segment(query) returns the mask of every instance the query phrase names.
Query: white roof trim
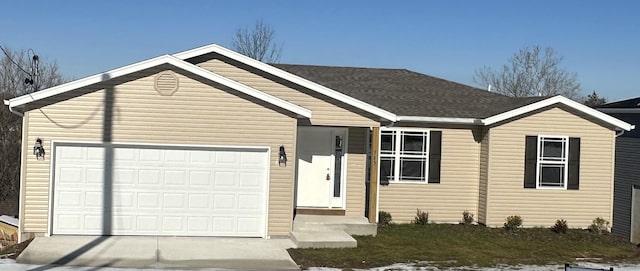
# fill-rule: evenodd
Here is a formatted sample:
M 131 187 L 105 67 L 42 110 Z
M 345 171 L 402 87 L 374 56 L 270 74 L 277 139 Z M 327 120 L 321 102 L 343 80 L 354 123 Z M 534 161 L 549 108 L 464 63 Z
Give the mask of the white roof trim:
M 332 98 L 340 101 L 380 117 L 392 121 L 396 121 L 396 115 L 390 112 L 344 94 L 321 85 L 285 71 L 243 55 L 223 47 L 215 44 L 204 46 L 173 55 L 182 60 L 214 52 L 242 63 L 279 77 Z
M 19 220 L 13 217 L 5 215 L 0 215 L 0 222 L 17 227 L 19 226 Z
M 415 122 L 438 123 L 456 124 L 460 124 L 481 125 L 483 120 L 472 118 L 462 118 L 440 117 L 432 117 L 410 116 L 397 116 L 397 121 Z
M 147 69 L 164 64 L 168 64 L 192 73 L 236 90 L 248 95 L 292 112 L 307 118 L 311 118 L 311 111 L 307 109 L 270 95 L 235 81 L 229 79 L 169 55 L 165 55 L 154 58 L 102 73 L 84 78 L 61 85 L 33 93 L 28 94 L 4 101 L 5 105 L 8 105 L 11 110 L 15 107 L 63 93 L 94 84 L 106 81 L 110 79 L 115 78 Z
M 634 126 L 591 108 L 571 100 L 562 96 L 555 96 L 524 106 L 490 117 L 483 119 L 482 122 L 485 125 L 490 125 L 539 109 L 555 104 L 560 103 L 605 122 L 621 129 L 628 131 L 632 130 Z

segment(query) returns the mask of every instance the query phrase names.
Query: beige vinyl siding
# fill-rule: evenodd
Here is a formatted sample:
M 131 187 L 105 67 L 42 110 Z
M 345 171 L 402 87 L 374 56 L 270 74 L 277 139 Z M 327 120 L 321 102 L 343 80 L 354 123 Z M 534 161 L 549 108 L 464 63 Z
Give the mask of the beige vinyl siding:
M 368 128 L 349 128 L 348 144 L 347 165 L 346 202 L 345 215 L 362 217 L 364 216 L 365 200 L 366 158 L 367 160 L 366 149 L 366 133 L 368 132 Z
M 106 88 L 115 93 L 112 121 L 112 140 L 119 143 L 145 143 L 199 145 L 266 146 L 270 147 L 270 166 L 268 235 L 288 235 L 291 228 L 293 204 L 294 159 L 285 167 L 279 167 L 277 163 L 279 145 L 284 145 L 288 153 L 295 153 L 295 144 L 297 120 L 288 112 L 273 108 L 269 105 L 249 98 L 237 92 L 215 84 L 208 84 L 205 80 L 176 72 L 179 82 L 179 89 L 171 96 L 161 96 L 154 88 L 154 76 L 164 69 L 155 69 L 139 73 L 139 77 L 124 78 L 114 87 Z M 38 137 L 43 139 L 47 152 L 51 153 L 51 140 L 102 142 L 103 137 L 105 113 L 104 101 L 107 90 L 92 91 L 87 88 L 87 94 L 75 97 L 66 94 L 63 101 L 30 111 L 27 142 L 34 142 Z M 24 205 L 24 232 L 47 232 L 50 156 L 45 160 L 37 160 L 32 156 L 28 156 Z
M 197 64 L 198 66 L 239 82 L 274 96 L 301 106 L 312 111 L 312 116 L 310 120 L 312 125 L 335 126 L 368 127 L 375 127 L 379 126 L 379 122 L 373 119 L 366 113 L 358 109 L 309 90 L 289 83 L 285 85 L 257 74 L 256 70 L 248 66 L 238 67 L 241 64 L 235 63 L 229 60 L 211 59 Z
M 452 128 L 443 129 L 433 128 L 442 132 L 441 179 L 439 184 L 413 183 L 391 183 L 387 186 L 379 186 L 379 210 L 389 212 L 392 216 L 394 222 L 401 223 L 407 223 L 414 219 L 417 208 L 429 213 L 430 221 L 446 223 L 456 223 L 461 220 L 463 211 L 467 210 L 473 212 L 477 211 L 479 185 L 480 145 L 474 138 L 474 130 L 462 128 L 458 129 Z
M 565 108 L 554 107 L 535 112 L 526 116 L 491 128 L 490 141 L 488 188 L 490 204 L 487 224 L 491 226 L 500 226 L 508 215 L 518 215 L 522 217 L 524 226 L 552 226 L 557 219 L 566 219 L 570 227 L 587 227 L 595 217 L 602 217 L 610 221 L 612 217 L 612 199 L 614 140 L 614 131 L 593 122 L 593 119 L 576 112 L 568 112 Z M 525 140 L 526 135 L 558 135 L 581 138 L 580 169 L 580 184 L 577 190 L 523 189 Z
M 486 219 L 488 210 L 488 206 L 489 196 L 487 192 L 488 180 L 489 150 L 489 140 L 490 134 L 487 128 L 482 128 L 482 137 L 480 153 L 480 169 L 479 190 L 478 201 L 477 222 L 482 224 L 486 224 Z

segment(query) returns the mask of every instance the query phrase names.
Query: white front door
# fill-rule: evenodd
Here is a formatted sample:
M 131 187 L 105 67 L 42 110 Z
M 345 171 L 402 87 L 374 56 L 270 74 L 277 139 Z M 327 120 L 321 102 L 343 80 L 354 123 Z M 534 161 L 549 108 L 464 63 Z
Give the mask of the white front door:
M 344 208 L 344 195 L 346 164 L 345 154 L 346 152 L 346 140 L 347 130 L 343 128 L 319 127 L 299 127 L 297 139 L 297 183 L 296 206 L 301 207 L 332 208 Z

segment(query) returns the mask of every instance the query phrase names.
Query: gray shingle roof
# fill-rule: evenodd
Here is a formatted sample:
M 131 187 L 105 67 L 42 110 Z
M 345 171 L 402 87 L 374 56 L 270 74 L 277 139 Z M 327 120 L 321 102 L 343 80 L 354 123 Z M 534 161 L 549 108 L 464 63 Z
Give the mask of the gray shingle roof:
M 599 108 L 630 108 L 628 109 L 636 108 L 640 108 L 640 97 L 635 97 L 637 98 L 633 98 L 609 103 L 599 106 Z
M 365 102 L 401 116 L 447 117 L 458 118 L 485 118 L 542 100 L 549 97 L 538 97 L 516 98 L 510 97 L 446 80 L 418 73 L 404 69 L 386 69 L 303 65 L 281 64 L 270 64 L 276 67 Z

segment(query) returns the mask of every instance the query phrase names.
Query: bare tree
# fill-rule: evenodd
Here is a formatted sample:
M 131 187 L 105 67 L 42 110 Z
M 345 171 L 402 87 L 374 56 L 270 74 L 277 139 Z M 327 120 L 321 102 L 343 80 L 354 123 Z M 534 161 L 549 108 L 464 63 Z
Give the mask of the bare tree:
M 559 94 L 571 99 L 576 99 L 580 98 L 580 85 L 577 80 L 577 74 L 568 72 L 559 66 L 564 58 L 557 56 L 553 48 L 548 47 L 543 49 L 539 46 L 535 46 L 531 48 L 526 47 L 515 53 L 501 69 L 494 70 L 486 66 L 475 71 L 474 81 L 484 87 L 490 85 L 498 92 L 506 95 L 515 97 L 536 96 L 549 96 Z
M 267 24 L 261 19 L 256 21 L 255 25 L 253 29 L 243 28 L 238 29 L 232 42 L 233 49 L 242 54 L 260 61 L 267 63 L 275 63 L 279 62 L 282 50 L 282 46 L 275 43 L 276 31 L 271 26 Z
M 32 55 L 25 50 L 19 51 L 14 51 L 5 48 L 0 54 L 0 99 L 5 100 L 42 89 L 62 84 L 65 80 L 59 71 L 59 66 L 55 62 L 41 63 L 37 66 L 31 65 Z M 12 215 L 17 215 L 19 194 L 20 162 L 22 118 L 10 112 L 6 106 L 2 105 L 0 112 L 0 214 L 6 213 Z M 33 84 L 25 84 L 25 79 L 33 80 Z

